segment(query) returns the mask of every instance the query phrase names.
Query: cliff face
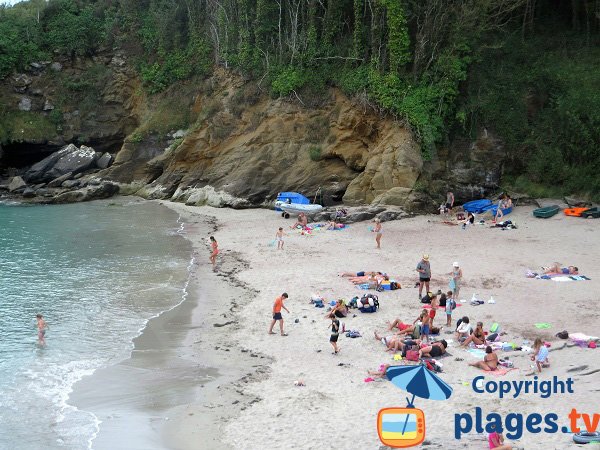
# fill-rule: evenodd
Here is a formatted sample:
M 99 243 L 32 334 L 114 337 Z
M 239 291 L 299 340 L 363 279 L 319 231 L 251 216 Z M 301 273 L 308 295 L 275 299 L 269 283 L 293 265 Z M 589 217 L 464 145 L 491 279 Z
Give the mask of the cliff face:
M 129 185 L 126 191 L 154 198 L 175 198 L 184 201 L 202 203 L 216 197 L 215 204 L 239 206 L 261 203 L 286 190 L 298 191 L 312 197 L 320 189 L 327 204 L 338 201 L 351 205 L 368 204 L 396 205 L 411 210 L 433 210 L 450 187 L 466 199 L 481 194 L 498 183 L 503 155 L 501 145 L 485 134 L 477 143 L 465 142 L 445 148 L 431 161 L 424 162 L 419 147 L 409 130 L 393 118 L 382 116 L 364 104 L 347 98 L 332 88 L 316 107 L 308 108 L 300 97 L 291 100 L 273 99 L 255 85 L 219 68 L 210 79 L 171 87 L 167 92 L 151 98 L 144 95 L 139 81 L 122 56 L 106 55 L 92 60 L 41 64 L 26 74 L 18 74 L 5 80 L 0 91 L 9 108 L 45 123 L 57 124 L 43 135 L 25 132 L 20 136 L 11 129 L 0 164 L 21 167 L 36 162 L 66 143 L 77 141 L 114 154 L 114 165 L 98 173 L 101 177 Z M 92 106 L 78 104 L 76 89 L 71 99 L 66 94 L 77 86 L 93 87 L 97 100 Z M 184 117 L 189 126 L 182 130 L 170 127 L 174 116 Z M 90 79 L 90 70 L 97 75 Z

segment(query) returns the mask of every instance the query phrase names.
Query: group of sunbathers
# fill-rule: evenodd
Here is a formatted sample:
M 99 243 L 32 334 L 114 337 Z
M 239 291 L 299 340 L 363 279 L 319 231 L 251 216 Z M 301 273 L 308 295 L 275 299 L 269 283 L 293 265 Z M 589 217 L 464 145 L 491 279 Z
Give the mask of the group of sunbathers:
M 376 289 L 381 286 L 384 281 L 389 281 L 389 276 L 385 273 L 381 272 L 369 271 L 362 271 L 358 272 L 343 272 L 338 275 L 342 277 L 345 277 L 355 285 L 368 284 L 369 289 Z

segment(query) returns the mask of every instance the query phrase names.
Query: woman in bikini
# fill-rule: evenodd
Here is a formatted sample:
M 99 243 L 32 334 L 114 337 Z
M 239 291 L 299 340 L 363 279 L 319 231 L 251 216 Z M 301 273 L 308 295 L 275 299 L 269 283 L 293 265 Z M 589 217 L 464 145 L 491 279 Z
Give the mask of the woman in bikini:
M 469 335 L 461 345 L 463 347 L 468 347 L 472 341 L 475 345 L 485 345 L 486 341 L 485 336 L 483 329 L 483 323 L 478 321 L 476 327 L 472 334 Z
M 216 264 L 216 258 L 219 253 L 218 244 L 218 243 L 214 237 L 215 236 L 211 236 L 210 238 L 211 248 L 212 249 L 210 257 L 210 262 L 212 263 L 213 267 L 214 268 Z
M 476 367 L 481 369 L 485 371 L 495 371 L 498 366 L 498 357 L 494 352 L 491 346 L 486 346 L 486 354 L 484 357 L 483 361 L 473 362 L 475 363 L 469 363 L 470 366 Z

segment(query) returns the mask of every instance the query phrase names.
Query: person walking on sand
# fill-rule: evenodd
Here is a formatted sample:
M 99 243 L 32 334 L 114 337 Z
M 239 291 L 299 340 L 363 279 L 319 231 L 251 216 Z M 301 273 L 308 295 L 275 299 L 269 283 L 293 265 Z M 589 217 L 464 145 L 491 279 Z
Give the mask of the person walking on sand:
M 453 269 L 450 274 L 452 278 L 451 278 L 449 283 L 449 287 L 452 291 L 453 295 L 453 298 L 457 300 L 459 297 L 460 285 L 462 278 L 463 274 L 458 262 L 455 261 L 453 264 Z
M 450 191 L 448 191 L 447 194 L 445 206 L 447 210 L 451 212 L 455 201 L 454 194 Z
M 268 334 L 277 334 L 273 330 L 275 324 L 278 320 L 279 322 L 281 336 L 287 336 L 287 333 L 284 333 L 284 321 L 281 312 L 282 307 L 289 315 L 289 311 L 284 304 L 284 300 L 288 298 L 288 294 L 284 292 L 282 295 L 276 298 L 274 303 L 272 313 L 273 311 L 273 318 L 269 328 Z
M 424 285 L 425 287 L 425 292 L 429 292 L 429 285 L 431 278 L 431 270 L 429 260 L 429 254 L 424 254 L 421 261 L 417 264 L 416 270 L 419 274 L 419 288 L 418 297 L 420 301 L 422 293 Z
M 338 354 L 340 349 L 337 344 L 338 339 L 339 335 L 340 323 L 338 319 L 334 313 L 331 313 L 330 315 L 331 321 L 331 325 L 327 328 L 331 328 L 330 342 L 336 355 Z
M 380 219 L 376 218 L 374 220 L 375 224 L 374 229 L 373 227 L 372 232 L 376 233 L 376 237 L 375 238 L 377 245 L 376 249 L 380 249 L 380 243 L 382 235 L 382 225 L 380 221 Z
M 212 263 L 214 270 L 216 263 L 216 258 L 219 253 L 218 244 L 218 243 L 214 237 L 215 236 L 210 236 L 211 252 L 210 258 L 210 262 Z
M 36 316 L 38 332 L 38 343 L 41 347 L 46 345 L 45 337 L 46 331 L 49 328 L 47 324 L 43 318 L 42 314 L 37 314 Z
M 284 246 L 284 239 L 283 241 L 284 232 L 282 227 L 279 227 L 278 231 L 276 233 L 277 248 L 279 251 L 279 249 L 283 250 Z

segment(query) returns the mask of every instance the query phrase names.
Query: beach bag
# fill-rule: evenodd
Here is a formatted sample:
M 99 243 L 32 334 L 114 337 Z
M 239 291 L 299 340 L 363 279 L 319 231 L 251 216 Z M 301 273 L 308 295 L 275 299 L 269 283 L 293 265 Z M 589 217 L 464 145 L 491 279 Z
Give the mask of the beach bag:
M 565 330 L 562 331 L 556 334 L 556 338 L 557 337 L 561 339 L 568 339 L 569 335 L 567 331 Z
M 358 297 L 354 297 L 349 301 L 348 306 L 350 308 L 355 308 L 359 307 L 357 305 Z
M 408 350 L 406 353 L 405 359 L 406 359 L 409 361 L 418 361 L 419 359 L 419 352 L 416 350 Z
M 324 303 L 322 299 L 318 299 L 313 301 L 315 307 L 319 308 L 323 308 L 324 307 Z
M 452 298 L 448 300 L 446 300 L 450 302 L 450 306 L 451 310 L 455 310 L 457 305 L 455 300 Z
M 390 282 L 390 290 L 394 290 L 401 289 L 401 288 L 400 284 L 394 281 Z
M 493 333 L 488 336 L 487 336 L 486 340 L 490 342 L 494 342 L 497 338 L 498 337 L 498 333 Z

